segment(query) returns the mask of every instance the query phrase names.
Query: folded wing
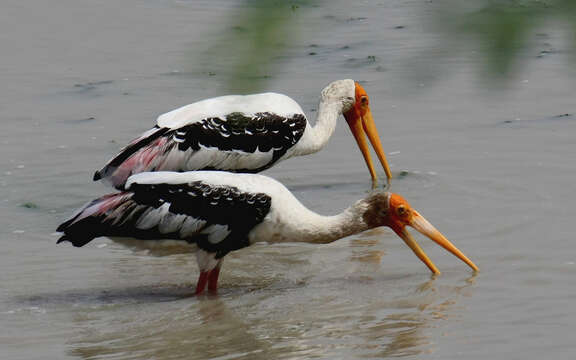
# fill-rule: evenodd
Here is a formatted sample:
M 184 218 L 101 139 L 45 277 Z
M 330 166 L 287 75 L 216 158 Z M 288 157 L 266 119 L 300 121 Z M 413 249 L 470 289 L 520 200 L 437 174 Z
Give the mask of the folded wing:
M 128 191 L 106 195 L 87 204 L 83 207 L 68 220 L 60 225 L 57 230 L 65 234 L 57 242 L 68 241 L 79 248 L 98 236 L 125 237 L 146 240 L 174 239 L 197 244 L 199 248 L 221 257 L 229 252 L 249 245 L 247 234 L 255 226 L 262 222 L 270 209 L 271 199 L 267 194 L 244 192 L 233 186 L 215 185 L 200 181 L 178 184 L 152 184 L 132 183 Z
M 94 175 L 94 180 L 103 179 L 117 188 L 121 188 L 129 176 L 140 172 L 153 171 L 221 170 L 235 172 L 257 173 L 270 167 L 279 160 L 286 156 L 301 138 L 307 126 L 307 122 L 304 114 L 280 115 L 270 112 L 251 114 L 235 112 L 223 116 L 207 118 L 174 128 L 156 126 L 133 141 Z

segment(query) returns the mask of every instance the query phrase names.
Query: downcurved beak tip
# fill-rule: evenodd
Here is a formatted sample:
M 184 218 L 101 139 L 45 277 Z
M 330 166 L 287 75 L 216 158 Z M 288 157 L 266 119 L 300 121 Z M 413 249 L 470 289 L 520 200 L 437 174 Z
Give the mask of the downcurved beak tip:
M 418 212 L 414 211 L 414 215 L 411 226 L 415 229 L 422 234 L 426 236 L 452 254 L 468 265 L 473 271 L 478 273 L 479 269 L 474 262 L 473 262 L 463 253 L 454 245 L 441 233 L 421 215 Z

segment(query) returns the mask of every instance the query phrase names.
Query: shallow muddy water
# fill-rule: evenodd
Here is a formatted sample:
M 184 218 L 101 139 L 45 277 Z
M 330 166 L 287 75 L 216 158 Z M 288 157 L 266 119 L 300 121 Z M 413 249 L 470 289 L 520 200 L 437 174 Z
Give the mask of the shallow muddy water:
M 193 255 L 154 257 L 120 247 L 102 238 L 80 249 L 56 243 L 55 227 L 81 204 L 111 190 L 91 180 L 92 174 L 124 144 L 151 126 L 158 114 L 200 99 L 221 94 L 224 69 L 217 60 L 209 74 L 195 65 L 195 54 L 217 39 L 218 25 L 224 25 L 236 2 L 220 1 L 128 0 L 120 4 L 81 0 L 55 2 L 7 0 L 0 11 L 0 113 L 3 129 L 0 135 L 0 227 L 0 359 L 334 359 L 402 357 L 412 359 L 568 359 L 575 351 L 576 247 L 574 237 L 576 126 L 575 77 L 566 71 L 569 58 L 557 33 L 539 34 L 529 67 L 505 91 L 486 91 L 477 77 L 478 54 L 471 52 L 446 57 L 442 72 L 432 74 L 436 81 L 412 81 L 410 62 L 439 62 L 427 50 L 440 37 L 424 27 L 431 3 L 422 1 L 332 2 L 296 10 L 308 12 L 294 23 L 301 33 L 301 43 L 288 49 L 265 89 L 293 96 L 313 120 L 320 88 L 332 80 L 349 77 L 364 82 L 394 175 L 393 190 L 404 196 L 482 269 L 477 274 L 423 237 L 416 237 L 443 273 L 435 278 L 391 230 L 377 229 L 324 246 L 299 245 L 258 245 L 228 255 L 223 267 L 220 296 L 197 298 L 191 295 L 197 272 Z M 370 188 L 368 172 L 343 120 L 326 149 L 312 156 L 287 160 L 265 173 L 285 183 L 307 206 L 321 213 L 336 213 L 366 194 Z M 539 59 L 539 51 L 552 47 L 559 50 Z

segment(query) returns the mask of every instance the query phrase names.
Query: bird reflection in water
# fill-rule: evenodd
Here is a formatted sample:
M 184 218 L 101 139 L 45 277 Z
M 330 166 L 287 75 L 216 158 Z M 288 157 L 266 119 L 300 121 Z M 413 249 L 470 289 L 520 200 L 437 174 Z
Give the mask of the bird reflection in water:
M 432 275 L 430 279 L 410 287 L 415 290 L 409 295 L 404 294 L 389 301 L 383 301 L 378 304 L 374 303 L 357 316 L 361 321 L 355 324 L 353 328 L 342 329 L 340 334 L 331 334 L 337 337 L 352 333 L 360 339 L 352 347 L 351 353 L 364 357 L 375 358 L 382 358 L 406 356 L 412 356 L 424 353 L 434 353 L 435 344 L 440 344 L 443 334 L 434 330 L 442 327 L 438 320 L 447 321 L 458 321 L 458 303 L 461 296 L 466 296 L 474 282 L 475 274 L 464 280 L 464 284 L 456 286 L 444 285 L 439 285 L 436 276 Z M 382 313 L 387 314 L 381 318 Z
M 404 294 L 399 298 L 391 295 L 392 300 L 384 301 L 380 304 L 380 310 L 392 313 L 379 320 L 368 314 L 366 323 L 361 323 L 352 331 L 365 340 L 364 344 L 357 344 L 354 348 L 365 356 L 383 358 L 405 356 L 411 356 L 435 351 L 432 345 L 440 342 L 432 331 L 427 330 L 438 327 L 435 323 L 439 320 L 458 320 L 457 303 L 462 296 L 468 296 L 475 282 L 476 272 L 463 280 L 463 285 L 442 285 L 436 275 L 431 274 L 428 280 L 412 286 L 412 294 Z M 389 231 L 382 229 L 375 229 L 359 235 L 350 240 L 351 255 L 347 258 L 352 262 L 361 263 L 364 271 L 374 272 L 380 268 L 383 258 L 386 254 L 385 250 L 375 248 L 381 241 L 381 236 Z M 374 304 L 367 313 L 374 313 L 378 305 Z
M 374 249 L 375 246 L 381 243 L 381 239 L 377 237 L 390 232 L 381 228 L 376 228 L 364 232 L 356 236 L 354 239 L 350 240 L 351 254 L 349 260 L 356 262 L 375 264 L 379 267 L 383 256 L 387 253 L 383 249 Z
M 217 297 L 181 297 L 181 288 L 174 289 L 174 301 L 143 303 L 137 289 L 132 291 L 135 301 L 111 308 L 109 304 L 76 304 L 78 335 L 69 342 L 69 354 L 86 359 L 108 357 L 117 359 L 142 358 L 172 358 L 203 359 L 230 356 L 234 358 L 267 359 L 279 357 L 325 357 L 329 356 L 370 357 L 408 356 L 434 351 L 434 345 L 441 342 L 440 333 L 434 330 L 442 326 L 439 321 L 458 321 L 458 301 L 473 288 L 475 276 L 458 280 L 447 280 L 445 276 L 437 279 L 433 277 L 423 282 L 414 279 L 418 274 L 377 284 L 355 283 L 349 293 L 340 289 L 341 282 L 314 281 L 289 287 L 248 290 L 244 287 Z M 145 289 L 141 288 L 145 298 L 150 298 Z M 172 292 L 165 287 L 162 292 Z M 114 289 L 107 292 L 113 296 Z

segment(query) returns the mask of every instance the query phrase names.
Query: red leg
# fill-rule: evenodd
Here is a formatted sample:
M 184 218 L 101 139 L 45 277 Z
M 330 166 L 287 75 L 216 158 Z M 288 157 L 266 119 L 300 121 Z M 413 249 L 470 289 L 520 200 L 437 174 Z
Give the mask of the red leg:
M 197 295 L 201 294 L 204 290 L 208 281 L 208 277 L 210 273 L 209 271 L 204 271 L 200 273 L 198 280 L 195 294 Z
M 211 293 L 216 294 L 217 292 L 217 286 L 220 269 L 220 262 L 216 267 L 209 272 L 208 279 L 208 289 Z

